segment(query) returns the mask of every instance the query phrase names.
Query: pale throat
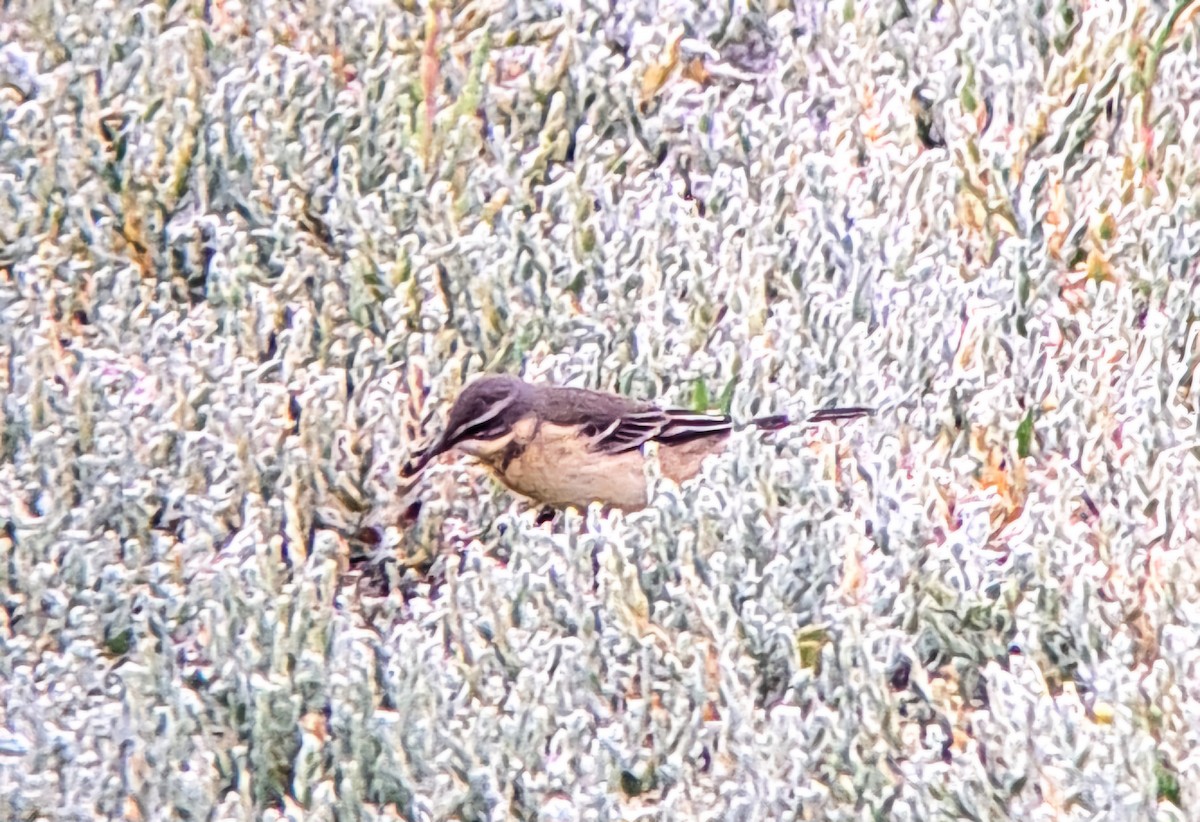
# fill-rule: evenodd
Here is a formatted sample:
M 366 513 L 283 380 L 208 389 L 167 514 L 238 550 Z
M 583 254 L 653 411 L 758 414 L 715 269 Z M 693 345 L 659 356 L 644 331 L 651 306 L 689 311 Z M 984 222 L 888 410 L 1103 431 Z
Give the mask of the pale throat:
M 522 449 L 529 444 L 540 427 L 539 420 L 534 417 L 527 417 L 516 422 L 508 433 L 500 438 L 484 440 L 464 440 L 455 446 L 466 453 L 490 464 L 494 464 L 512 455 L 509 446 L 514 443 Z
M 480 440 L 476 439 L 464 440 L 454 444 L 456 448 L 471 456 L 475 457 L 486 462 L 493 462 L 499 459 L 509 444 L 514 440 L 515 432 L 511 431 L 504 436 L 496 439 Z

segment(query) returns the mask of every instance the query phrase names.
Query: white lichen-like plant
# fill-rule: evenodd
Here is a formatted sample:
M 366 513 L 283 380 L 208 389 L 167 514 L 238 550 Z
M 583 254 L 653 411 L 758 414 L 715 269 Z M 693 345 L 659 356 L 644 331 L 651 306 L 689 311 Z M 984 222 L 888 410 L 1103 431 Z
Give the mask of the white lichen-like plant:
M 910 0 L 329 2 L 16 0 L 0 5 L 0 819 L 1193 820 L 1200 815 L 1200 8 L 1190 0 L 1011 2 Z M 466 459 L 441 458 L 415 483 L 398 473 L 468 379 L 482 370 L 620 392 L 680 407 L 799 416 L 830 403 L 873 405 L 875 415 L 854 423 L 734 433 L 728 450 L 682 487 L 654 478 L 654 502 L 643 512 L 565 511 L 549 522 Z

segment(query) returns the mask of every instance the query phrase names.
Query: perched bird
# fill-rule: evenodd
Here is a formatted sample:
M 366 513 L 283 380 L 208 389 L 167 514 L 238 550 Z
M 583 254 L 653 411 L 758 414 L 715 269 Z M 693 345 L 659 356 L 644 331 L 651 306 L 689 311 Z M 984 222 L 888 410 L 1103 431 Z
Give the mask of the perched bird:
M 668 409 L 609 393 L 575 388 L 530 384 L 510 375 L 488 375 L 471 382 L 453 403 L 443 433 L 401 469 L 406 478 L 417 474 L 436 456 L 454 448 L 480 459 L 509 489 L 549 506 L 584 508 L 594 500 L 623 510 L 638 510 L 648 503 L 643 446 L 655 441 L 662 474 L 678 483 L 697 475 L 705 458 L 721 451 L 735 425 L 729 416 Z M 871 409 L 860 407 L 823 409 L 805 420 L 811 423 L 851 419 L 871 413 Z M 758 429 L 774 430 L 792 423 L 785 415 L 751 420 Z

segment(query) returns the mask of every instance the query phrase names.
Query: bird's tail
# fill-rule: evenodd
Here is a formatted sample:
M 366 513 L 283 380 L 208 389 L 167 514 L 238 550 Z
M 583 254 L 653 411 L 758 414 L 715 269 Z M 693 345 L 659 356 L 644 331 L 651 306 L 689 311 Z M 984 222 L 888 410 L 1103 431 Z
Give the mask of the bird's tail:
M 853 407 L 833 407 L 819 410 L 803 420 L 794 420 L 787 415 L 776 415 L 760 417 L 751 420 L 751 424 L 761 430 L 768 431 L 778 430 L 799 422 L 808 423 L 837 422 L 855 419 L 873 414 L 875 409 L 867 407 L 857 406 Z

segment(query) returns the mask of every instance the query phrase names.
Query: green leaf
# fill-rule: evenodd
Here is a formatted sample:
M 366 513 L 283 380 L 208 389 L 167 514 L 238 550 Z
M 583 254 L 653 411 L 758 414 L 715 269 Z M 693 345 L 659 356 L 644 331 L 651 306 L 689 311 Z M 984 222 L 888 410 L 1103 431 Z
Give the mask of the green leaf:
M 735 391 L 738 379 L 736 373 L 729 381 L 721 393 L 718 401 L 717 406 L 721 413 L 728 415 L 730 412 Z
M 1030 454 L 1033 435 L 1033 410 L 1030 409 L 1023 421 L 1019 425 L 1016 433 L 1018 456 L 1023 459 L 1028 457 Z
M 1160 754 L 1160 760 L 1155 769 L 1155 774 L 1157 785 L 1157 797 L 1160 801 L 1164 800 L 1173 804 L 1177 807 L 1182 808 L 1179 781 L 1169 764 Z

